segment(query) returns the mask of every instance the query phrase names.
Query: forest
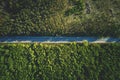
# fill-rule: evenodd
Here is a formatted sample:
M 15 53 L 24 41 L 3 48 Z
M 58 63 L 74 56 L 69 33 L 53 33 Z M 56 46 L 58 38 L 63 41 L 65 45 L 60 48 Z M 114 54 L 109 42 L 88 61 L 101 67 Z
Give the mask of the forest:
M 0 80 L 120 80 L 120 38 L 120 0 L 0 0 Z M 86 37 L 88 37 L 91 42 L 86 40 L 87 38 L 81 42 L 70 41 L 70 37 L 75 38 Z M 62 43 L 63 38 L 56 43 L 57 41 L 50 43 L 52 40 L 51 36 L 57 39 L 56 37 L 60 37 L 62 38 L 68 37 L 64 40 L 71 42 Z M 49 40 L 46 40 L 46 43 L 39 42 L 41 38 L 42 41 L 45 42 L 41 36 L 48 37 Z M 111 38 L 118 39 L 111 42 Z M 31 40 L 31 36 L 35 38 Z M 95 38 L 94 41 L 90 38 Z M 31 41 L 28 44 L 27 41 Z M 99 41 L 96 44 L 95 41 Z
M 0 36 L 87 36 L 112 37 L 120 37 L 120 0 L 0 0 Z
M 18 43 L 20 44 L 1 44 L 0 47 L 0 80 L 120 80 L 120 48 L 120 43 L 98 44 L 85 44 L 87 43 L 79 44 L 75 43 L 63 44 L 43 44 L 37 43 L 31 44 L 23 43 L 25 44 Z

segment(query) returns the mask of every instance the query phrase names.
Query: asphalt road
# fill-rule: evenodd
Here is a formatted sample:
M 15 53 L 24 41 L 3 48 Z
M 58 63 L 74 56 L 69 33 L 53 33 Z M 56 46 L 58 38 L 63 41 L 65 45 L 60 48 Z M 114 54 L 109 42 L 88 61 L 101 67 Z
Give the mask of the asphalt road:
M 76 42 L 82 42 L 86 40 L 91 43 L 111 43 L 120 42 L 120 38 L 111 38 L 107 37 L 103 38 L 93 37 L 40 37 L 26 36 L 18 36 L 14 37 L 0 37 L 0 43 L 33 43 L 31 42 L 35 43 L 33 42 L 47 43 L 61 43 Z

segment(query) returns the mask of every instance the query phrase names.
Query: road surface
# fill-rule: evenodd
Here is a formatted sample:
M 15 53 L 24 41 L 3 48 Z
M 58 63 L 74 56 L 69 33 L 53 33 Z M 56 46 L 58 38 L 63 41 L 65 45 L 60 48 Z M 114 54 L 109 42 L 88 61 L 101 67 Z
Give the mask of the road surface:
M 74 42 L 78 42 L 78 43 L 82 42 L 86 40 L 91 43 L 111 43 L 120 42 L 120 38 L 111 38 L 107 37 L 105 38 L 91 37 L 40 37 L 26 36 L 19 36 L 15 37 L 0 37 L 0 43 L 32 43 L 36 42 L 45 43 L 63 43 Z

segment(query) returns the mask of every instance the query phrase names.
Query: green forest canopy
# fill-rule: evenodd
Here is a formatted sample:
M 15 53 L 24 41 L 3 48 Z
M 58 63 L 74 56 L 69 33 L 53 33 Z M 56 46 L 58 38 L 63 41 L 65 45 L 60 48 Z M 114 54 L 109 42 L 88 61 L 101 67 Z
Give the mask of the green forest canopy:
M 120 80 L 120 53 L 120 43 L 116 43 L 100 44 L 89 44 L 87 45 L 83 43 L 84 44 L 69 43 L 71 44 L 41 44 L 37 43 L 33 44 L 23 44 L 19 43 L 17 44 L 1 44 L 0 47 L 0 80 Z
M 116 37 L 120 37 L 120 1 L 118 0 L 0 0 L 0 36 L 20 36 L 25 35 L 44 36 L 105 36 Z

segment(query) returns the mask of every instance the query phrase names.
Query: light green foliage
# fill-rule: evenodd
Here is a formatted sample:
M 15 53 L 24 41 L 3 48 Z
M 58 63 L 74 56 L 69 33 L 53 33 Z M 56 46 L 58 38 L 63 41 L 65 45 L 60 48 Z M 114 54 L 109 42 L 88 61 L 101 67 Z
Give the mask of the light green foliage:
M 120 68 L 119 70 L 120 64 L 120 58 L 119 60 L 120 52 L 120 45 L 119 43 L 109 44 L 90 44 L 86 46 L 85 46 L 82 44 L 70 43 L 72 44 L 44 44 L 36 43 L 34 44 L 0 44 L 0 80 L 119 80 L 120 78 Z
M 86 40 L 83 40 L 83 44 L 84 46 L 88 46 L 89 44 L 90 43 Z

